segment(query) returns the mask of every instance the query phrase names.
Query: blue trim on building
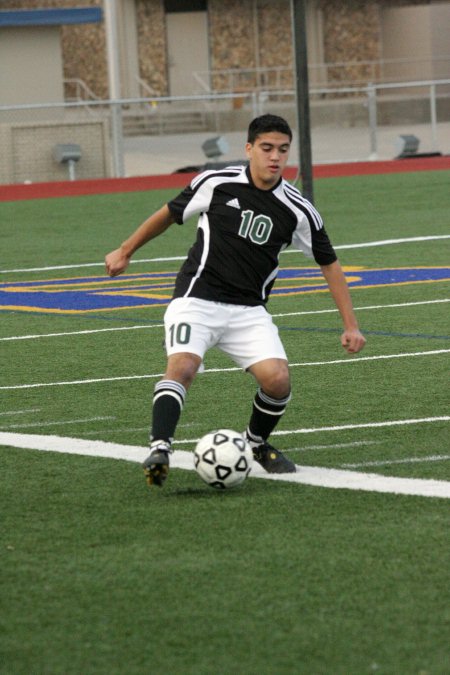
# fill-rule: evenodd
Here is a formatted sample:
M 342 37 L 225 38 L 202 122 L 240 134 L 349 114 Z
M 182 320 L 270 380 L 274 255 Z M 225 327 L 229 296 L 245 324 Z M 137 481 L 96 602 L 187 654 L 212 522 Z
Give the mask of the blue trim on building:
M 80 8 L 50 9 L 22 10 L 0 10 L 0 28 L 7 27 L 44 26 L 93 23 L 101 22 L 103 18 L 102 9 L 99 7 L 84 7 Z

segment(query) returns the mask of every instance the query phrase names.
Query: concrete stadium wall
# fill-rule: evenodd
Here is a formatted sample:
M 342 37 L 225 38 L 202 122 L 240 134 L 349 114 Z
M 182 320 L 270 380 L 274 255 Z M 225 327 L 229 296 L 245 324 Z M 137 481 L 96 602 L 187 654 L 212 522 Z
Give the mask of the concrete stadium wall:
M 59 26 L 36 26 L 2 28 L 0 32 L 0 103 L 11 105 L 64 100 L 63 83 L 63 67 L 60 40 Z
M 57 163 L 53 157 L 53 149 L 56 144 L 74 143 L 81 146 L 81 158 L 76 164 L 76 179 L 111 177 L 110 152 L 107 121 L 103 120 L 98 121 L 66 122 L 23 122 L 0 125 L 0 152 L 2 159 L 0 166 L 0 183 L 11 183 L 51 181 L 63 181 L 68 179 L 68 169 L 67 165 Z

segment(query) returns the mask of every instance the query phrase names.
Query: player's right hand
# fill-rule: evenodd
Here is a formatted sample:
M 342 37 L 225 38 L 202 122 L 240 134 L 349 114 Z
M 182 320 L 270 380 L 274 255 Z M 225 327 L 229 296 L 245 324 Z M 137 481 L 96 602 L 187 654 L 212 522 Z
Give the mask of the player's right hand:
M 366 343 L 366 339 L 358 329 L 353 329 L 351 330 L 345 330 L 341 337 L 341 343 L 345 350 L 350 354 L 357 353 L 363 349 Z
M 122 273 L 127 267 L 131 259 L 123 252 L 122 248 L 119 248 L 106 255 L 105 260 L 105 265 L 107 274 L 112 277 L 116 276 Z

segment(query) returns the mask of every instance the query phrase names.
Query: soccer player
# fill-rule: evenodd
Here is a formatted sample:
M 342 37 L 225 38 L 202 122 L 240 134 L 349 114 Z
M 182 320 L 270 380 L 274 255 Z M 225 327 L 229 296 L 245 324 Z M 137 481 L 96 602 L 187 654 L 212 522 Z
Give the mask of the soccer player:
M 181 193 L 153 214 L 117 249 L 108 254 L 105 259 L 107 273 L 114 277 L 126 269 L 134 252 L 146 243 L 161 234 L 175 222 L 181 225 L 194 214 L 199 214 L 196 238 L 177 276 L 173 296 L 164 316 L 167 363 L 164 377 L 155 385 L 149 455 L 143 465 L 148 484 L 162 486 L 168 474 L 171 446 L 187 392 L 201 366 L 206 351 L 215 346 L 230 356 L 237 364 L 254 377 L 258 386 L 245 436 L 252 448 L 255 460 L 269 473 L 288 473 L 296 471 L 295 464 L 269 443 L 268 438 L 280 420 L 291 397 L 291 388 L 287 357 L 276 328 L 265 306 L 277 275 L 280 252 L 291 245 L 314 259 L 321 269 L 341 316 L 344 328 L 341 338 L 342 347 L 349 353 L 358 353 L 366 342 L 358 327 L 345 277 L 317 210 L 282 175 L 288 159 L 293 133 L 284 118 L 267 114 L 256 118 L 249 124 L 246 151 L 249 166 L 230 166 L 220 170 L 208 170 L 197 175 Z

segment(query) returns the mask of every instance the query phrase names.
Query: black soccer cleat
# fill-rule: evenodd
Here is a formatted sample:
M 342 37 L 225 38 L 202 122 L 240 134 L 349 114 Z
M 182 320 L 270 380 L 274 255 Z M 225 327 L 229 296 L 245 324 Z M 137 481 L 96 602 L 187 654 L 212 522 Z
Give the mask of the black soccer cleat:
M 169 444 L 162 441 L 151 443 L 150 448 L 152 451 L 142 465 L 148 486 L 156 485 L 162 487 L 169 473 L 169 454 L 172 452 Z
M 257 445 L 251 443 L 254 460 L 258 462 L 268 473 L 296 473 L 296 465 L 279 451 L 267 442 Z

